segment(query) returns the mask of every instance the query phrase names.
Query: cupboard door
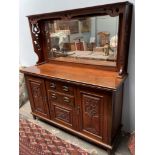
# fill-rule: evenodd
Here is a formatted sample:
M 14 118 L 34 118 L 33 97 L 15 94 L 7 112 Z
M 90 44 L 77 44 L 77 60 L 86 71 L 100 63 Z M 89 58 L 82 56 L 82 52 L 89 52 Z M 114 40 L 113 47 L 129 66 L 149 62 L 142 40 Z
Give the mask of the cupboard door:
M 81 121 L 80 126 L 81 124 L 81 132 L 98 140 L 102 140 L 102 134 L 104 129 L 103 126 L 103 109 L 104 105 L 103 100 L 103 96 L 98 95 L 83 91 L 79 90 L 81 108 L 80 109 Z
M 32 112 L 37 114 L 43 117 L 48 118 L 49 118 L 48 104 L 46 98 L 46 93 L 44 80 L 41 78 L 36 77 L 32 77 L 28 76 L 27 78 L 26 76 L 26 80 L 28 88 L 29 97 L 31 105 L 32 111 Z

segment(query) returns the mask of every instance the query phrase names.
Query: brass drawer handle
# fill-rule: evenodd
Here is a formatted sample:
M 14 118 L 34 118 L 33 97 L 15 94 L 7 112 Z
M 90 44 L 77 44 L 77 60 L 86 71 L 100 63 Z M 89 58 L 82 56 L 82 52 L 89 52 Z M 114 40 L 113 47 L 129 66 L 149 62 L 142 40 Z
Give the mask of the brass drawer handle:
M 64 102 L 69 103 L 70 103 L 70 99 L 68 97 L 64 97 Z
M 68 92 L 69 91 L 69 87 L 65 86 L 63 86 L 63 91 Z
M 56 94 L 52 94 L 51 96 L 54 100 L 55 99 L 57 98 Z
M 51 84 L 50 82 L 50 87 L 55 89 L 56 88 L 56 84 L 52 82 Z

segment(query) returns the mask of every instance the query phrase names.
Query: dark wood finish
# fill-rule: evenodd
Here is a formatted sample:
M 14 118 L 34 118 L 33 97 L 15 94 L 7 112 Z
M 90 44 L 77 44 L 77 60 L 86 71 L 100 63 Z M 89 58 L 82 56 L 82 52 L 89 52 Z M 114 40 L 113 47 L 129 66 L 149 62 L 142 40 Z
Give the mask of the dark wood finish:
M 54 102 L 61 105 L 69 107 L 74 107 L 75 103 L 74 99 L 75 101 L 74 97 L 66 94 L 67 95 L 60 93 L 56 92 L 48 90 L 47 89 L 48 93 L 48 97 L 49 103 L 53 103 Z
M 28 74 L 33 75 L 37 75 L 41 77 L 47 77 L 57 79 L 64 82 L 65 80 L 66 85 L 69 83 L 77 84 L 89 85 L 92 87 L 104 88 L 109 90 L 110 89 L 114 90 L 118 88 L 124 81 L 126 77 L 122 78 L 118 78 L 117 72 L 113 72 L 96 69 L 87 68 L 75 67 L 74 65 L 74 67 L 67 65 L 62 65 L 46 63 L 45 64 L 34 66 L 23 69 L 22 68 L 22 72 Z
M 45 61 L 45 54 L 43 52 L 43 44 L 41 35 L 40 30 L 41 25 L 38 21 L 34 19 L 35 20 L 31 20 L 31 22 L 29 19 L 29 24 L 31 31 L 32 42 L 34 50 L 34 52 L 38 55 L 38 59 L 39 58 L 37 63 L 41 63 Z M 36 30 L 33 29 L 37 28 L 36 29 Z
M 114 89 L 107 89 L 99 87 L 99 88 L 81 84 L 68 81 L 65 82 L 54 78 L 46 76 L 40 77 L 41 74 L 33 74 L 31 71 L 31 76 L 25 69 L 21 70 L 26 74 L 26 79 L 29 92 L 30 100 L 32 108 L 32 114 L 37 117 L 42 118 L 62 127 L 63 126 L 66 130 L 66 126 L 68 131 L 76 130 L 75 134 L 82 136 L 84 138 L 89 137 L 90 141 L 105 147 L 106 149 L 108 145 L 112 150 L 114 141 L 117 135 L 120 131 L 121 117 L 122 103 L 122 99 L 123 87 L 122 82 Z M 35 102 L 34 97 L 35 96 L 32 91 L 33 87 L 37 85 L 38 90 L 43 89 L 42 95 L 38 94 L 40 97 Z M 61 91 L 65 88 L 61 86 L 65 85 L 68 90 L 73 90 L 69 94 L 68 91 Z M 45 104 L 43 105 L 42 99 L 44 95 Z M 49 108 L 45 111 L 45 107 Z
M 103 123 L 104 123 L 103 120 L 104 115 L 103 111 L 104 107 L 103 96 L 100 96 L 95 94 L 89 93 L 86 91 L 79 90 L 79 95 L 81 106 L 82 115 L 81 116 L 81 132 L 87 135 L 89 135 L 97 139 L 98 140 L 102 141 L 102 136 L 105 129 L 104 130 Z
M 73 126 L 74 122 L 73 115 L 73 110 L 68 108 L 57 105 L 58 104 L 53 104 L 54 114 L 54 116 L 53 121 L 54 121 L 61 124 L 65 125 L 71 128 L 74 128 L 74 124 Z
M 54 80 L 55 81 L 51 80 L 47 80 L 49 81 L 46 81 L 47 89 L 59 92 L 71 95 L 74 95 L 74 87 L 70 84 L 67 83 Z
M 34 49 L 39 58 L 37 65 L 22 69 L 21 72 L 25 74 L 26 83 L 28 90 L 32 110 L 32 114 L 35 119 L 37 117 L 65 130 L 82 138 L 93 143 L 108 149 L 108 153 L 111 154 L 116 143 L 121 129 L 121 122 L 123 98 L 123 88 L 124 82 L 127 76 L 127 65 L 131 18 L 132 5 L 127 2 L 121 2 L 123 3 L 110 4 L 99 6 L 51 13 L 28 16 L 30 25 Z M 48 59 L 47 50 L 49 47 L 48 43 L 45 39 L 46 35 L 43 29 L 44 25 L 44 21 L 51 19 L 75 19 L 83 17 L 94 16 L 97 15 L 102 15 L 119 16 L 119 34 L 118 38 L 119 42 L 118 47 L 117 61 L 108 63 L 104 61 L 103 62 L 95 61 L 90 65 L 89 62 L 82 60 L 82 59 L 75 61 L 71 58 L 65 59 L 64 58 Z M 71 48 L 66 43 L 66 48 Z
M 78 91 L 78 101 L 81 105 L 82 114 L 81 119 L 82 123 L 80 123 L 81 125 L 81 130 L 85 132 L 84 133 L 95 138 L 99 140 L 108 144 L 111 144 L 111 138 L 110 140 L 111 135 L 112 111 L 112 96 L 113 92 L 96 89 L 91 89 L 88 87 L 80 87 L 80 88 Z M 82 129 L 86 126 L 84 125 L 89 126 L 90 120 L 91 118 L 92 126 L 90 130 L 91 131 L 88 131 L 84 129 Z M 94 134 L 93 136 L 93 132 L 97 132 Z M 95 115 L 93 116 L 90 115 Z
M 131 22 L 132 12 L 132 4 L 128 2 L 121 2 L 119 3 L 118 3 L 103 5 L 85 8 L 56 12 L 41 14 L 32 15 L 28 16 L 31 32 L 33 43 L 35 51 L 39 58 L 38 63 L 45 61 L 52 61 L 52 59 L 49 59 L 47 55 L 47 49 L 50 45 L 45 41 L 45 32 L 39 30 L 42 29 L 43 25 L 42 21 L 49 20 L 49 19 L 54 20 L 58 20 L 65 19 L 69 20 L 70 19 L 78 19 L 78 18 L 94 16 L 109 15 L 113 17 L 118 16 L 119 16 L 119 23 L 118 44 L 118 53 L 117 55 L 116 66 L 113 67 L 118 71 L 120 77 L 127 73 L 127 68 L 128 52 L 130 37 Z M 109 63 L 101 63 L 103 69 L 111 70 L 111 62 L 107 62 Z M 88 64 L 91 66 L 95 65 L 100 68 L 100 65 L 94 62 L 95 64 L 90 65 L 90 62 L 86 60 L 86 62 L 84 61 L 75 61 L 75 63 L 81 63 Z M 66 59 L 62 59 L 61 62 L 66 61 Z M 72 65 L 74 65 L 74 61 L 73 60 Z M 36 31 L 34 31 L 34 28 L 36 28 Z
M 56 80 L 50 79 L 52 80 L 46 80 L 46 87 L 48 94 L 48 100 L 50 111 L 50 118 L 54 121 L 61 124 L 68 126 L 70 128 L 75 128 L 75 122 L 74 120 L 76 119 L 74 114 L 75 108 L 75 100 L 74 95 L 75 89 L 72 85 Z
M 121 76 L 127 73 L 128 56 L 129 49 L 130 37 L 131 26 L 132 10 L 132 6 L 131 4 L 129 5 L 125 5 L 124 9 L 124 13 L 119 15 L 119 26 L 118 43 L 118 47 L 117 64 L 117 68 L 119 72 L 120 77 Z
M 69 65 L 70 67 L 70 65 L 72 66 L 84 68 L 100 69 L 102 70 L 113 71 L 115 71 L 116 73 L 117 69 L 113 66 L 116 66 L 116 62 L 108 61 L 103 61 L 91 60 L 91 65 L 89 62 L 90 60 L 88 59 L 86 60 L 85 58 L 85 60 L 81 58 L 81 59 L 72 58 L 66 57 L 65 61 L 62 61 L 65 59 L 62 57 L 58 57 L 60 58 L 56 58 L 48 61 L 48 63 L 57 64 L 66 65 L 64 66 Z M 122 75 L 121 79 L 123 77 Z M 108 66 L 107 64 L 108 62 Z
M 49 110 L 47 101 L 46 96 L 46 91 L 45 86 L 44 79 L 33 77 L 25 76 L 26 80 L 26 82 L 28 89 L 29 97 L 31 104 L 32 112 L 33 112 L 42 116 L 46 118 L 49 118 Z
M 113 107 L 113 116 L 112 131 L 112 139 L 113 139 L 117 136 L 120 131 L 121 125 L 122 114 L 121 110 L 122 111 L 123 95 L 123 84 L 122 86 L 118 88 L 116 92 L 113 93 L 113 105 L 112 103 Z
M 61 64 L 65 62 L 70 63 L 68 62 L 74 63 L 74 67 L 77 63 L 78 64 L 82 66 L 85 66 L 86 65 L 91 67 L 92 68 L 95 66 L 97 68 L 103 69 L 103 68 L 107 70 L 111 70 L 116 71 L 115 66 L 116 66 L 116 62 L 112 61 L 95 60 L 83 59 L 81 58 L 79 59 L 68 57 L 63 58 L 65 57 L 60 57 L 56 58 L 48 61 L 51 62 L 55 61 L 57 62 L 61 62 Z M 93 64 L 94 66 L 92 66 Z
M 71 128 L 67 126 L 60 123 L 58 123 L 50 119 L 47 119 L 39 115 L 35 114 L 32 112 L 32 114 L 41 119 L 47 122 L 52 124 L 53 125 L 58 127 L 66 131 L 79 137 L 85 140 L 97 145 L 109 150 L 112 150 L 113 149 L 113 145 L 109 145 L 103 142 L 101 142 L 82 133 L 77 131 L 77 130 Z

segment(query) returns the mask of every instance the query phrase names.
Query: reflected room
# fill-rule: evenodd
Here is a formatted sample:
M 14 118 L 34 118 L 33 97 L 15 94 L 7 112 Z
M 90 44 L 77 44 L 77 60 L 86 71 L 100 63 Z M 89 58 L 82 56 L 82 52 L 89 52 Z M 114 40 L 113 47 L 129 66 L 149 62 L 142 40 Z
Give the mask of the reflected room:
M 101 64 L 105 62 L 107 62 L 111 63 L 114 67 L 116 64 L 117 52 L 118 36 L 119 18 L 118 16 L 114 17 L 112 17 L 108 15 L 104 16 L 99 16 L 83 18 L 78 19 L 66 20 L 56 20 L 46 21 L 44 22 L 44 26 L 46 34 L 46 42 L 48 54 L 48 58 L 53 59 L 67 61 L 74 61 L 87 62 L 91 64 Z

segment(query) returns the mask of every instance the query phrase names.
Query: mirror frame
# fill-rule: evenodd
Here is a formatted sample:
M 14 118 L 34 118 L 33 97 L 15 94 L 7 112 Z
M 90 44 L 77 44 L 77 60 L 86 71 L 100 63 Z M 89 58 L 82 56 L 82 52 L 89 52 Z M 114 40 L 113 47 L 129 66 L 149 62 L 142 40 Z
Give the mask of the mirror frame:
M 71 10 L 68 10 L 56 12 L 41 14 L 27 16 L 29 21 L 30 30 L 31 30 L 32 41 L 35 53 L 38 55 L 38 60 L 37 64 L 38 64 L 49 61 L 47 50 L 48 47 L 44 45 L 47 44 L 45 39 L 45 32 L 43 29 L 43 21 L 52 20 L 67 20 L 81 18 L 90 17 L 95 16 L 108 15 L 112 17 L 119 16 L 118 37 L 118 41 L 116 66 L 115 67 L 109 66 L 101 66 L 95 65 L 95 69 L 96 68 L 99 67 L 107 70 L 111 70 L 119 72 L 119 75 L 122 76 L 127 73 L 128 56 L 131 26 L 132 10 L 132 4 L 128 2 L 119 2 L 121 3 L 116 3 L 97 6 L 90 7 Z M 89 64 L 90 66 L 94 66 L 94 65 Z M 51 61 L 55 61 L 53 58 Z

